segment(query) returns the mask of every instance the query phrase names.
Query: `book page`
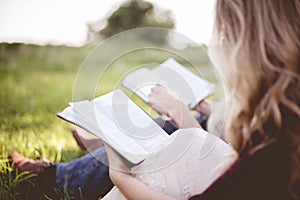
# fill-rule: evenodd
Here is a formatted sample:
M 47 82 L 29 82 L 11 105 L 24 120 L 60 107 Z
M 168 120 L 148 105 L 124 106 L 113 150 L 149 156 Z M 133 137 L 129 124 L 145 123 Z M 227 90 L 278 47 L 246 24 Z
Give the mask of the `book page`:
M 63 112 L 56 114 L 60 117 L 88 131 L 102 139 L 106 143 L 108 144 L 117 151 L 125 158 L 134 164 L 141 163 L 148 155 L 156 150 L 169 135 L 153 121 L 154 120 L 128 98 L 120 89 L 112 92 L 95 99 L 91 102 L 87 100 L 83 101 L 70 103 L 70 106 L 66 108 Z
M 134 103 L 120 90 L 115 91 L 107 94 L 97 98 L 93 100 L 93 103 L 96 108 L 97 109 L 105 114 L 105 116 L 109 118 L 122 133 L 132 139 L 141 146 L 148 152 L 155 151 L 160 144 L 169 136 L 154 120 L 139 107 Z
M 141 99 L 147 103 L 148 103 L 148 97 L 151 92 L 151 89 L 158 83 L 162 83 L 161 79 L 153 73 L 153 72 L 146 68 L 142 68 L 129 73 L 123 80 L 122 85 L 130 90 L 140 97 Z
M 145 159 L 149 153 L 147 150 L 131 138 L 126 135 L 110 120 L 99 110 L 95 110 L 93 105 L 90 101 L 74 102 L 62 112 L 58 113 L 57 116 L 63 119 L 84 129 L 98 137 L 108 144 L 117 151 L 125 158 L 129 161 L 135 164 L 139 163 Z M 101 125 L 96 122 L 94 121 L 102 121 Z M 88 111 L 90 111 L 94 109 L 93 113 Z
M 130 137 L 123 132 L 117 125 L 102 112 L 98 109 L 95 109 L 94 104 L 88 101 L 77 102 L 71 103 L 76 122 L 80 126 L 84 128 L 100 138 L 121 154 L 124 157 L 128 160 L 133 163 L 138 163 L 142 161 L 147 156 L 149 152 L 142 146 L 135 141 Z
M 75 125 L 85 129 L 86 130 L 93 134 L 97 132 L 100 132 L 100 130 L 97 125 L 96 125 L 82 115 L 71 106 L 69 106 L 61 112 L 56 114 L 58 115 L 57 116 Z
M 171 58 L 155 68 L 151 71 L 155 74 L 169 87 L 177 94 L 179 99 L 184 103 L 192 108 L 200 101 L 209 95 L 213 93 L 214 89 L 214 85 L 196 75 Z

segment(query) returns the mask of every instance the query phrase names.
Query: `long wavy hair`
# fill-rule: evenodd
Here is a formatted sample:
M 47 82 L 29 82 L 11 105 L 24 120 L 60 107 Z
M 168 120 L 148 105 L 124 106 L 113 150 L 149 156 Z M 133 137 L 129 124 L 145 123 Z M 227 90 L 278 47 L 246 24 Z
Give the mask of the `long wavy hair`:
M 240 154 L 245 152 L 250 155 L 276 141 L 284 143 L 288 148 L 290 155 L 290 175 L 288 189 L 295 198 L 299 198 L 300 172 L 300 72 L 300 0 L 217 0 L 216 7 L 213 46 L 214 46 L 212 55 L 224 78 L 227 92 L 226 103 L 227 120 L 225 129 L 227 139 Z M 253 134 L 260 134 L 261 140 L 258 144 L 253 141 Z

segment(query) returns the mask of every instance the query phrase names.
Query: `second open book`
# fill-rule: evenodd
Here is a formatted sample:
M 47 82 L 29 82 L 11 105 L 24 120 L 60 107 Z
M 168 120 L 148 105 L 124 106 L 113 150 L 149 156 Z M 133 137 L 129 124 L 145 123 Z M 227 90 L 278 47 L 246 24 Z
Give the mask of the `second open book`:
M 193 108 L 202 100 L 214 92 L 214 85 L 198 76 L 193 73 L 172 58 L 170 58 L 159 65 L 155 67 L 151 70 L 147 68 L 142 68 L 135 70 L 127 75 L 123 80 L 122 85 L 132 91 L 147 103 L 148 103 L 148 97 L 150 93 L 152 88 L 157 84 L 165 85 L 171 89 L 183 103 L 191 108 Z

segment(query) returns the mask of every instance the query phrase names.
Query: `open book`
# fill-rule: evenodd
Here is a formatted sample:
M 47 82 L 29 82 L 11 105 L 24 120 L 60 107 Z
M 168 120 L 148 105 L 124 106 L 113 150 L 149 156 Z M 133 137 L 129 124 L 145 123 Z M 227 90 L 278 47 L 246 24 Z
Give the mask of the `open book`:
M 141 162 L 151 153 L 156 150 L 158 146 L 164 142 L 169 136 L 153 119 L 134 103 L 120 90 L 116 90 L 112 92 L 96 98 L 91 101 L 87 100 L 70 103 L 70 106 L 66 108 L 61 112 L 57 114 L 57 116 L 88 131 L 101 139 L 122 155 L 126 159 L 133 164 L 137 164 Z
M 147 103 L 148 103 L 148 97 L 151 92 L 151 88 L 153 88 L 156 84 L 160 84 L 165 85 L 174 91 L 177 96 L 183 103 L 191 108 L 193 108 L 202 100 L 214 92 L 214 85 L 196 75 L 171 58 L 166 61 L 151 70 L 147 68 L 141 68 L 130 73 L 123 79 L 122 85 L 132 91 Z

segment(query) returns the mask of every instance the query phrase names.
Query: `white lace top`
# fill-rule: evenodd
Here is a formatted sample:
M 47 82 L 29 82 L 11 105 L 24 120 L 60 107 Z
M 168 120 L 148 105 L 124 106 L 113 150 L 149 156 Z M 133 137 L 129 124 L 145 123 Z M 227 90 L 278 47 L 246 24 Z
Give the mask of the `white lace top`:
M 150 156 L 141 164 L 132 168 L 131 170 L 135 177 L 143 182 L 155 190 L 178 199 L 187 199 L 193 195 L 202 193 L 221 173 L 220 167 L 228 155 L 236 152 L 230 146 L 220 139 L 200 129 L 191 128 L 189 129 L 181 129 L 172 134 L 172 140 L 167 141 L 158 151 Z M 115 187 L 102 199 L 107 200 L 121 200 L 126 199 L 118 189 Z

